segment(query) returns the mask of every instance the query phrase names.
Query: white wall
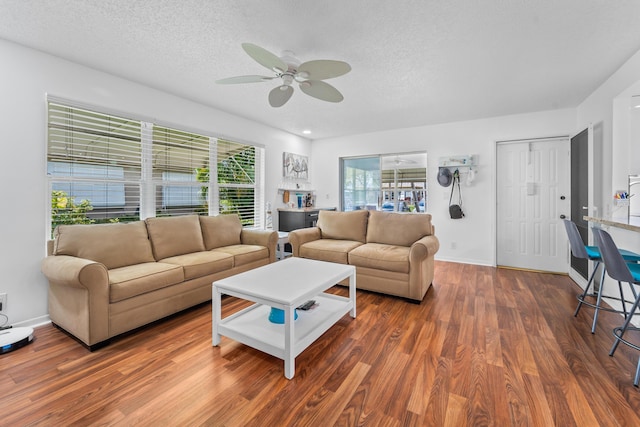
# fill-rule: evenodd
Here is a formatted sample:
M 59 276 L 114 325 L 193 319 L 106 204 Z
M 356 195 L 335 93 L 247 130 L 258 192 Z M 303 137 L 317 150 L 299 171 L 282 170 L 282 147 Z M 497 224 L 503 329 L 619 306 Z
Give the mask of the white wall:
M 426 150 L 428 154 L 428 212 L 432 214 L 441 247 L 435 259 L 486 265 L 495 265 L 496 242 L 495 233 L 496 200 L 495 163 L 496 141 L 567 135 L 573 134 L 575 130 L 575 109 L 559 110 L 429 126 L 410 128 L 312 141 L 312 180 L 318 192 L 318 206 L 339 206 L 340 191 L 339 174 L 339 158 L 359 155 L 406 152 Z M 462 185 L 464 219 L 451 220 L 448 213 L 450 189 L 439 186 L 436 179 L 439 156 L 478 154 L 479 164 L 475 180 L 471 186 Z M 451 249 L 454 242 L 457 249 Z
M 629 108 L 631 95 L 640 95 L 640 50 L 624 64 L 580 105 L 577 110 L 577 125 L 580 130 L 591 124 L 598 124 L 602 126 L 602 147 L 601 160 L 603 188 L 602 200 L 598 201 L 604 213 L 608 214 L 612 213 L 612 197 L 614 189 L 621 185 L 625 185 L 630 169 L 629 162 L 640 162 L 640 159 L 631 159 L 629 155 L 630 151 L 629 130 Z M 614 117 L 614 103 L 617 104 L 616 113 Z
M 277 201 L 277 186 L 280 180 L 283 150 L 310 156 L 311 147 L 308 140 L 132 82 L 4 41 L 0 40 L 0 114 L 2 118 L 0 133 L 3 154 L 0 158 L 0 181 L 3 206 L 0 224 L 0 266 L 2 273 L 0 292 L 8 293 L 7 313 L 10 324 L 47 321 L 47 283 L 40 270 L 40 263 L 45 254 L 46 224 L 45 211 L 50 199 L 46 189 L 46 94 L 155 120 L 241 141 L 261 144 L 266 147 L 266 201 Z
M 601 171 L 602 190 L 600 200 L 596 200 L 595 204 L 600 207 L 600 212 L 605 216 L 618 216 L 625 211 L 613 207 L 613 195 L 615 191 L 627 188 L 628 182 L 628 176 L 632 168 L 640 166 L 640 160 L 637 147 L 639 142 L 630 140 L 630 100 L 631 96 L 640 94 L 640 50 L 627 61 L 580 105 L 577 110 L 577 129 L 582 129 L 591 124 L 598 125 L 602 130 L 602 146 L 597 148 L 596 165 Z M 618 246 L 640 252 L 640 233 L 632 232 L 616 228 L 608 229 Z

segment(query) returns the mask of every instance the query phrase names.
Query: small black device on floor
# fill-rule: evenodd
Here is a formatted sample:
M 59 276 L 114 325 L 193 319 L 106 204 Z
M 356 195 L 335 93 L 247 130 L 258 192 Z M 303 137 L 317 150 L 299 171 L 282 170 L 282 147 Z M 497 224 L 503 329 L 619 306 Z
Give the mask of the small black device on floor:
M 0 330 L 0 355 L 15 350 L 28 344 L 33 341 L 33 329 L 29 327 L 20 327 L 16 328 L 11 328 Z

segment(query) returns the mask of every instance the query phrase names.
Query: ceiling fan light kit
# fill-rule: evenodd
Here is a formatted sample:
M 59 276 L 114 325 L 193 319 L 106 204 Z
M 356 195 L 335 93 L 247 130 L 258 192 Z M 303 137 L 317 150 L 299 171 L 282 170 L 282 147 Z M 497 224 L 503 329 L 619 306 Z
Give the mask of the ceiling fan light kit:
M 269 91 L 268 101 L 272 107 L 281 107 L 292 97 L 294 89 L 292 85 L 295 81 L 303 93 L 320 100 L 337 103 L 344 99 L 343 95 L 334 87 L 322 80 L 338 77 L 347 73 L 352 69 L 347 62 L 332 60 L 314 60 L 301 63 L 291 51 L 286 51 L 279 57 L 263 48 L 250 43 L 243 43 L 242 46 L 246 53 L 261 65 L 275 73 L 274 77 L 255 75 L 238 76 L 217 80 L 217 84 L 234 84 L 264 82 L 279 78 L 282 80 L 282 84 Z

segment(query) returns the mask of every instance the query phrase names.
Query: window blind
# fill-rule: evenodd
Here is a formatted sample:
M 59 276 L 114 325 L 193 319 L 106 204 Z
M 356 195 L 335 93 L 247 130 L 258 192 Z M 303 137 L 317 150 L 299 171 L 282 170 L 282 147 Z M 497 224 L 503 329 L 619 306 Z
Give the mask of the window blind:
M 209 163 L 210 140 L 208 136 L 155 125 L 153 129 L 152 138 L 152 173 L 155 191 L 156 216 L 178 215 L 195 213 L 201 215 L 209 214 L 208 201 L 210 188 Z
M 139 219 L 140 197 L 141 160 L 140 122 L 133 120 L 71 107 L 55 103 L 48 103 L 48 132 L 47 171 L 51 188 L 51 211 L 52 229 L 59 224 L 89 223 Z
M 261 200 L 258 190 L 259 167 L 262 163 L 262 149 L 254 146 L 220 139 L 216 143 L 215 156 L 216 160 L 218 195 L 218 209 L 220 214 L 228 214 L 233 213 L 238 214 L 244 226 L 262 227 Z
M 262 182 L 264 171 L 264 149 L 253 145 L 224 140 L 201 134 L 68 106 L 54 102 L 48 102 L 48 153 L 47 172 L 51 189 L 51 228 L 61 224 L 131 221 L 151 216 L 238 214 L 244 226 L 262 227 L 264 198 Z

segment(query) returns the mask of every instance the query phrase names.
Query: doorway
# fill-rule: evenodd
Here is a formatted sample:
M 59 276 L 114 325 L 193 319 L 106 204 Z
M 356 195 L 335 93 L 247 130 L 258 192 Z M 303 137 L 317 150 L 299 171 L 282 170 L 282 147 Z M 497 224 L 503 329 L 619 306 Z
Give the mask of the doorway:
M 340 158 L 341 210 L 346 211 L 360 210 L 405 211 L 424 213 L 428 212 L 427 197 L 427 152 L 422 152 L 403 153 Z
M 567 238 L 562 219 L 569 217 L 571 208 L 570 178 L 570 141 L 568 137 L 498 142 L 497 148 L 497 266 L 508 267 L 549 272 L 568 273 Z
M 575 223 L 585 245 L 589 240 L 588 231 L 589 223 L 582 218 L 588 214 L 589 199 L 588 189 L 589 191 L 588 168 L 584 166 L 588 164 L 588 144 L 589 132 L 587 128 L 571 138 L 571 220 Z M 577 272 L 586 280 L 588 271 L 588 263 L 587 259 L 577 258 L 571 255 L 571 268 Z

